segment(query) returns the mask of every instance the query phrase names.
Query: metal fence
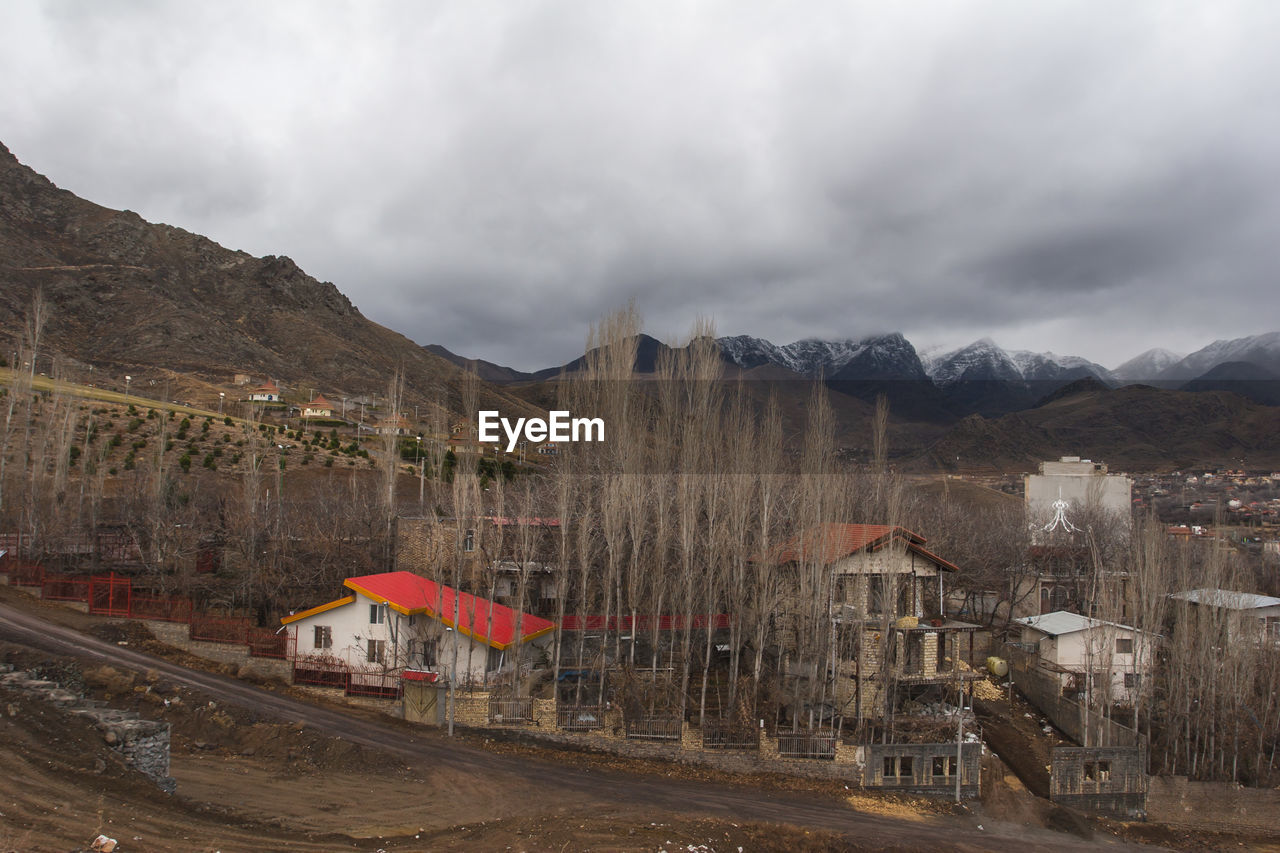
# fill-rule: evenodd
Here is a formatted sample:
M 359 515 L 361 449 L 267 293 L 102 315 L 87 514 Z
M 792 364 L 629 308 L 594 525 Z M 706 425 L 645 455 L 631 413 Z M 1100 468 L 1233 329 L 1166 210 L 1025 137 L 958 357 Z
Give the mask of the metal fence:
M 88 602 L 90 581 L 89 576 L 79 576 L 47 574 L 41 580 L 41 598 L 49 600 L 83 602 Z
M 132 599 L 132 583 L 129 578 L 118 576 L 113 572 L 106 575 L 98 575 L 91 578 L 88 598 L 89 612 L 98 615 L 118 617 L 127 617 L 131 615 Z
M 703 749 L 744 750 L 760 750 L 760 728 L 750 721 L 740 723 L 719 719 L 709 719 L 704 722 L 702 730 Z
M 514 698 L 490 698 L 488 704 L 488 720 L 492 723 L 535 723 L 534 704 L 532 697 L 518 697 Z
M 629 718 L 624 721 L 626 738 L 640 740 L 673 741 L 680 741 L 682 737 L 683 721 L 679 715 L 654 715 L 635 718 Z
M 279 659 L 284 659 L 288 657 L 289 636 L 288 632 L 277 631 L 269 628 L 261 628 L 250 626 L 246 630 L 244 640 L 248 646 L 250 656 L 257 657 Z
M 194 603 L 186 598 L 141 594 L 134 591 L 131 595 L 129 617 L 138 619 L 186 623 L 190 623 L 194 613 Z
M 836 758 L 837 738 L 834 732 L 779 732 L 777 736 L 780 757 L 831 760 Z
M 244 644 L 250 624 L 249 620 L 243 617 L 212 616 L 197 614 L 191 616 L 189 636 L 191 640 L 220 643 L 237 644 Z
M 41 586 L 45 575 L 42 564 L 13 559 L 7 566 L 7 573 L 10 584 L 20 586 Z
M 316 686 L 346 688 L 350 671 L 346 664 L 336 659 L 328 659 L 304 657 L 294 657 L 292 680 L 294 684 L 302 684 Z
M 348 676 L 345 688 L 346 695 L 388 699 L 398 699 L 401 691 L 401 680 L 398 674 L 351 672 Z
M 579 705 L 575 706 L 557 706 L 557 728 L 572 731 L 584 731 L 597 730 L 603 727 L 604 712 L 602 706 L 591 706 Z

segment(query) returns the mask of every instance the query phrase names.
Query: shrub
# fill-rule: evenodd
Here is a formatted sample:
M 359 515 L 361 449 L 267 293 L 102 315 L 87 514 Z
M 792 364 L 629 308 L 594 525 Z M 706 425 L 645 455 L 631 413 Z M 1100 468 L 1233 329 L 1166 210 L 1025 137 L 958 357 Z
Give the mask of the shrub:
M 188 453 L 184 453 L 179 459 L 179 465 L 184 472 L 189 472 L 192 462 L 191 457 Z

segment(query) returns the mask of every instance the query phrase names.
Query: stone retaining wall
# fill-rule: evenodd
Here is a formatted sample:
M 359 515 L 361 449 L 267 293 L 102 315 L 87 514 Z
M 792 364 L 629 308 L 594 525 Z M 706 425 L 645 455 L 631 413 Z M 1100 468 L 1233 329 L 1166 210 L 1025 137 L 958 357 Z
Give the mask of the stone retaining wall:
M 280 679 L 287 682 L 291 679 L 292 669 L 289 660 L 249 656 L 249 645 L 190 640 L 188 624 L 156 620 L 144 620 L 143 622 L 157 639 L 164 643 L 186 651 L 198 657 L 216 662 L 236 665 L 241 677 L 250 676 Z
M 140 719 L 136 712 L 106 708 L 103 703 L 85 698 L 50 681 L 39 679 L 25 672 L 13 672 L 11 665 L 4 665 L 0 677 L 0 684 L 35 695 L 70 713 L 86 717 L 103 733 L 104 742 L 123 756 L 126 764 L 142 773 L 156 783 L 164 792 L 172 794 L 176 789 L 176 781 L 169 775 L 170 761 L 170 723 Z
M 1242 788 L 1229 783 L 1190 781 L 1184 776 L 1154 776 L 1149 779 L 1146 807 L 1149 820 L 1173 826 L 1193 829 L 1268 834 L 1280 834 L 1280 789 Z

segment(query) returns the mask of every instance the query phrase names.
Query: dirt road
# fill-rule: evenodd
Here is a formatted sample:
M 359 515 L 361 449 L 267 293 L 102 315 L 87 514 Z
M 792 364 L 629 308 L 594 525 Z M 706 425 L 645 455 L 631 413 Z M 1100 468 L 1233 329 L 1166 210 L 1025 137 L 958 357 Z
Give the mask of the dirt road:
M 842 833 L 854 848 L 977 850 L 1068 851 L 1090 846 L 1137 850 L 1110 837 L 1096 837 L 1091 843 L 1074 836 L 1020 826 L 987 824 L 980 828 L 976 819 L 943 816 L 910 822 L 857 811 L 844 802 L 809 794 L 761 790 L 748 784 L 739 786 L 601 770 L 589 766 L 490 752 L 425 729 L 419 735 L 392 721 L 377 720 L 306 702 L 223 676 L 192 669 L 128 648 L 108 643 L 10 606 L 0 604 L 0 638 L 51 653 L 101 661 L 117 668 L 159 672 L 164 678 L 196 688 L 227 703 L 304 725 L 320 733 L 417 762 L 428 762 L 449 770 L 482 776 L 499 788 L 506 785 L 545 791 L 561 804 L 567 799 L 581 803 L 581 814 L 623 806 L 639 813 L 695 815 L 708 818 L 798 826 Z M 536 793 L 527 805 L 528 814 L 539 814 Z

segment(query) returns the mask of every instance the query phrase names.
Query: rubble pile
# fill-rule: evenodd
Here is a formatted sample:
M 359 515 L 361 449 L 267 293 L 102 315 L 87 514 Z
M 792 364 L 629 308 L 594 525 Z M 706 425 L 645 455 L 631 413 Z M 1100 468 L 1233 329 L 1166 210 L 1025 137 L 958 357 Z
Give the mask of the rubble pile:
M 107 708 L 103 702 L 89 699 L 54 682 L 24 671 L 15 671 L 10 664 L 0 665 L 0 685 L 36 696 L 70 713 L 89 718 L 102 733 L 104 742 L 121 755 L 126 764 L 148 777 L 167 793 L 175 793 L 176 781 L 169 775 L 170 759 L 170 723 L 140 719 L 136 712 Z

